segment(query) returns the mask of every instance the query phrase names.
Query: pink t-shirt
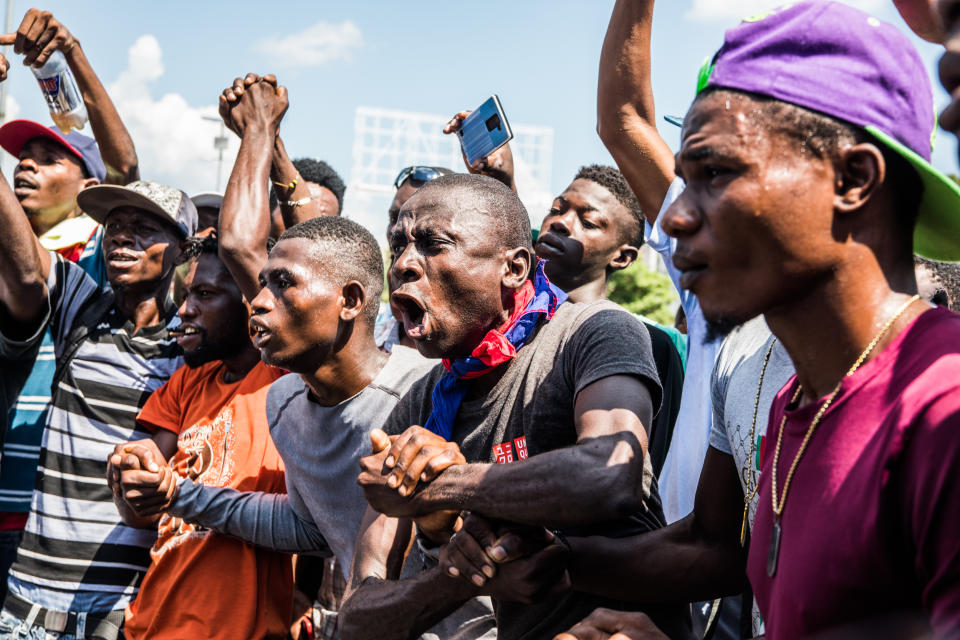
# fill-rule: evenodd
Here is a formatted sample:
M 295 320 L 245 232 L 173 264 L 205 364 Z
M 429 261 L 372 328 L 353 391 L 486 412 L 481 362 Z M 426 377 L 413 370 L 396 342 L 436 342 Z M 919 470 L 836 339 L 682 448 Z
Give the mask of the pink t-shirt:
M 772 528 L 771 473 L 776 441 L 783 415 L 787 416 L 778 469 L 778 490 L 781 494 L 786 475 L 820 403 L 811 403 L 799 409 L 786 409 L 798 383 L 794 376 L 772 403 L 759 485 L 759 503 L 749 550 L 748 574 L 771 640 L 800 638 L 831 628 L 900 611 L 922 613 L 940 638 L 960 635 L 960 316 L 940 308 L 923 313 L 893 340 L 890 345 L 843 382 L 842 389 L 820 423 L 794 475 L 781 521 L 782 532 L 777 570 L 772 579 L 766 573 Z

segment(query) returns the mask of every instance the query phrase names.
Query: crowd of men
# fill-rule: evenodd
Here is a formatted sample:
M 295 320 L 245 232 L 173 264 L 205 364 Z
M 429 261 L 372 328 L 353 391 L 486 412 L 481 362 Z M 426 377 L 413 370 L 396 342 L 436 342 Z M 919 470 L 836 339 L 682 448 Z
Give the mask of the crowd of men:
M 93 138 L 18 119 L 0 126 L 0 146 L 19 160 L 11 178 L 0 180 L 0 405 L 4 414 L 0 485 L 0 640 L 342 638 L 346 640 L 635 640 L 665 638 L 960 638 L 960 317 L 960 185 L 930 164 L 935 115 L 931 81 L 911 41 L 897 28 L 839 2 L 805 0 L 749 18 L 727 31 L 723 45 L 701 70 L 676 154 L 658 134 L 651 79 L 654 0 L 616 0 L 600 55 L 597 131 L 618 166 L 585 165 L 554 200 L 537 233 L 518 196 L 509 144 L 462 170 L 414 165 L 401 170 L 385 221 L 387 265 L 376 237 L 341 213 L 345 184 L 327 163 L 290 159 L 279 134 L 289 97 L 274 75 L 237 77 L 219 96 L 220 116 L 242 142 L 224 193 L 195 194 L 142 178 L 133 140 L 75 37 L 49 13 L 30 9 L 15 35 L 14 53 L 35 66 L 61 50 L 81 89 Z M 632 314 L 606 298 L 609 277 L 634 263 L 644 242 L 661 254 L 680 295 L 684 332 Z M 900 0 L 894 3 L 916 34 L 945 46 L 939 77 L 953 99 L 939 124 L 960 134 L 960 0 Z M 459 112 L 443 130 L 455 134 L 469 112 Z

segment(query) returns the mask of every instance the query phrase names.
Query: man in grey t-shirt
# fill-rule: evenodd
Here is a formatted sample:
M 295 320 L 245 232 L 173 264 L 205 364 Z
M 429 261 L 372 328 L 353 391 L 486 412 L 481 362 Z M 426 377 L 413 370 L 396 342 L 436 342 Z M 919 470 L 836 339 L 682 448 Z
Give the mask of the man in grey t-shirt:
M 184 480 L 173 491 L 165 474 L 154 488 L 158 495 L 172 494 L 162 509 L 177 517 L 278 551 L 335 554 L 343 567 L 349 567 L 354 542 L 366 504 L 356 481 L 356 462 L 369 448 L 369 431 L 380 426 L 406 389 L 433 364 L 411 350 L 401 350 L 389 357 L 378 350 L 373 339 L 373 327 L 384 277 L 379 248 L 371 234 L 353 221 L 337 217 L 321 217 L 297 224 L 283 233 L 260 272 L 261 291 L 251 300 L 254 341 L 266 363 L 293 372 L 274 383 L 267 397 L 267 416 L 272 437 L 284 463 L 288 494 L 280 495 L 212 487 Z
M 722 344 L 715 365 L 712 382 L 712 401 L 714 416 L 710 436 L 710 447 L 731 457 L 731 461 L 735 464 L 748 507 L 748 521 L 743 525 L 750 531 L 757 508 L 757 488 L 761 457 L 771 404 L 777 394 L 795 373 L 794 367 L 784 347 L 770 332 L 763 317 L 759 316 L 731 332 Z M 755 601 L 752 606 L 752 631 L 754 636 L 763 635 L 763 624 Z

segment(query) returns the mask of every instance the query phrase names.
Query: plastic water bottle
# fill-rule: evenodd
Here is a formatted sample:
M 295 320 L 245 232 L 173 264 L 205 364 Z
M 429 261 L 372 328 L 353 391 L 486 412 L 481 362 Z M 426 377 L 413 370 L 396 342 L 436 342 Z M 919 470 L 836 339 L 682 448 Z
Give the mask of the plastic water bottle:
M 37 79 L 55 125 L 64 133 L 69 133 L 71 129 L 82 129 L 87 121 L 88 117 L 83 98 L 63 53 L 55 50 L 46 63 L 41 68 L 31 67 L 31 70 Z

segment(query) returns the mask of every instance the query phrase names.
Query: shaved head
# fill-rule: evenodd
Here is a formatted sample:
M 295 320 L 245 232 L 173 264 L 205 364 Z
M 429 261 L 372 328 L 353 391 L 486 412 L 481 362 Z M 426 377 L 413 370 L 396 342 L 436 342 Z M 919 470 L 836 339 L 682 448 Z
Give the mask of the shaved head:
M 523 204 L 514 192 L 502 183 L 486 176 L 467 174 L 452 174 L 437 178 L 423 186 L 419 193 L 423 195 L 439 196 L 436 201 L 443 201 L 445 205 L 471 209 L 477 213 L 487 217 L 494 223 L 490 230 L 490 236 L 498 241 L 499 248 L 508 249 L 522 247 L 532 250 L 532 237 L 529 216 Z

